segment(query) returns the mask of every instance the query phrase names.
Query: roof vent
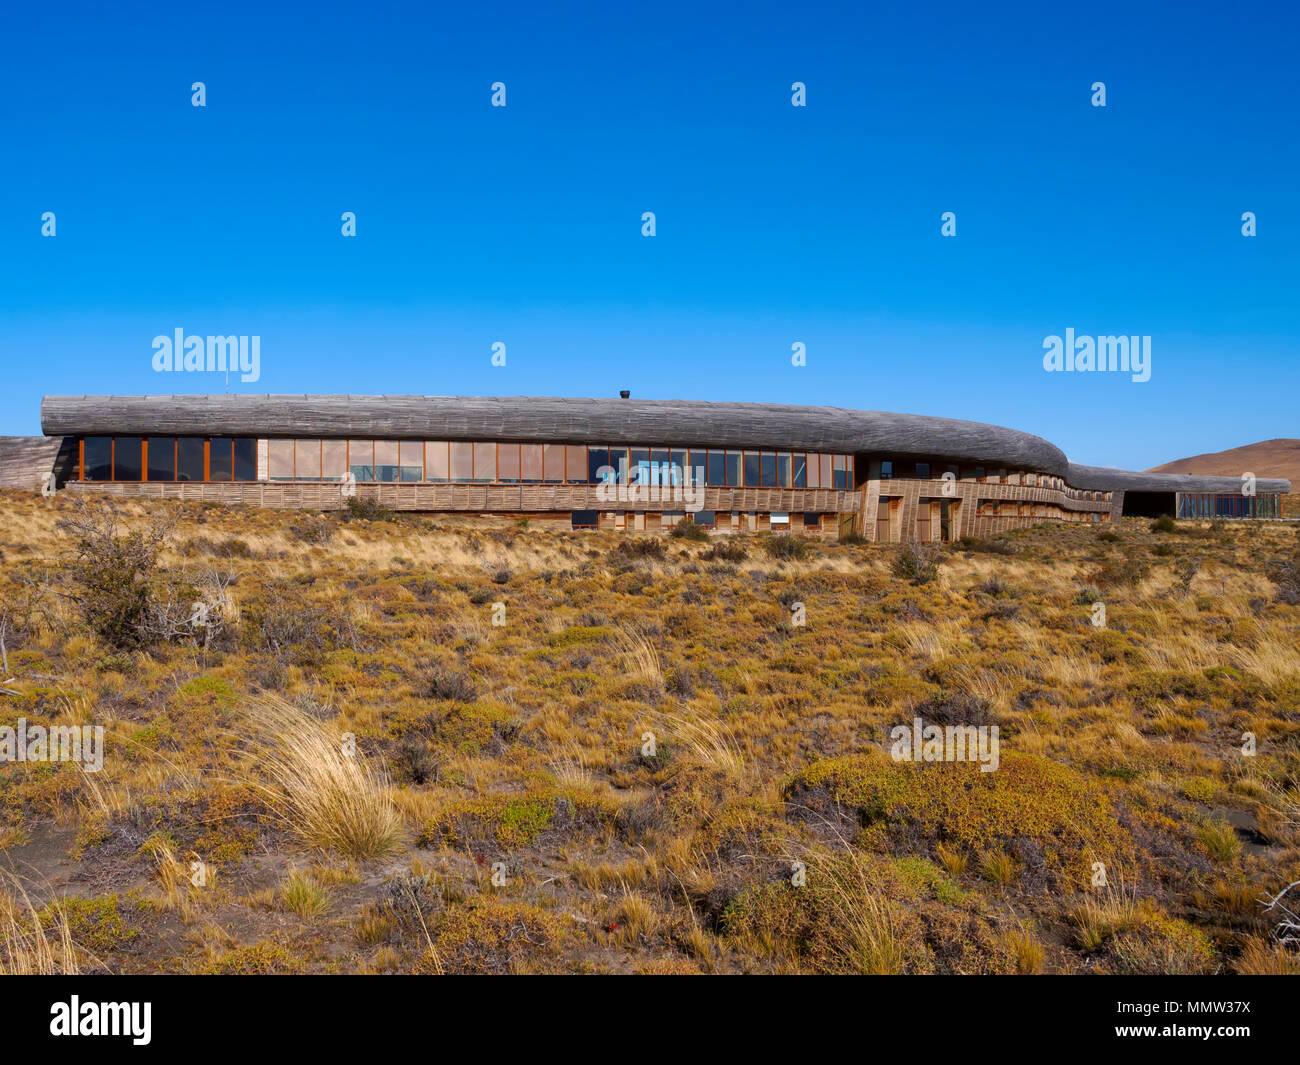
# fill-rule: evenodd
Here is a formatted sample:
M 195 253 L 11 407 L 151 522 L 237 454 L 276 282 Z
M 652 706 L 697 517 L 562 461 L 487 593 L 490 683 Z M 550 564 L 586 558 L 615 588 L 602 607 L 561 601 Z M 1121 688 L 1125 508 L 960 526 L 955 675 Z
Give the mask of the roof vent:
M 630 398 L 630 390 L 621 390 L 619 394 L 621 399 L 626 399 Z

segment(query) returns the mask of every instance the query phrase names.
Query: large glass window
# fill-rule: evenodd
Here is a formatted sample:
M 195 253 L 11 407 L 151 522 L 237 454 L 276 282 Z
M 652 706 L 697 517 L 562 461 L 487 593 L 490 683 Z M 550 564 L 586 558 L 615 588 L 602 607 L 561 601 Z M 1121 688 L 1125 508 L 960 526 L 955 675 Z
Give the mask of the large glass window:
M 777 476 L 776 482 L 777 486 L 785 488 L 791 487 L 791 462 L 792 456 L 789 454 L 778 453 L 776 456 Z
M 735 451 L 727 451 L 725 455 L 725 484 L 730 487 L 739 487 L 743 485 L 742 474 L 742 453 Z
M 148 437 L 147 442 L 147 480 L 152 481 L 171 481 L 175 479 L 175 439 L 168 437 Z
M 370 440 L 350 440 L 348 444 L 349 450 L 349 471 L 357 482 L 371 482 L 375 480 L 374 473 L 374 442 Z
M 469 482 L 473 480 L 474 466 L 474 449 L 472 443 L 456 441 L 450 444 L 450 478 L 452 482 Z
M 427 480 L 443 484 L 449 480 L 449 444 L 444 441 L 426 441 L 425 446 Z
M 268 441 L 268 476 L 271 481 L 285 481 L 292 480 L 294 476 L 294 440 L 272 439 Z
M 808 486 L 807 477 L 808 466 L 806 453 L 795 453 L 792 457 L 792 487 L 803 488 Z
M 587 451 L 588 457 L 588 483 L 597 484 L 601 482 L 601 469 L 609 465 L 609 452 L 607 448 L 601 447 L 589 447 Z
M 567 483 L 574 484 L 586 483 L 588 476 L 587 448 L 583 445 L 566 445 L 566 471 L 565 478 Z
M 413 441 L 405 440 L 400 442 L 399 449 L 400 479 L 404 482 L 421 482 L 424 477 L 424 468 L 423 445 L 421 441 Z
M 761 485 L 760 468 L 760 455 L 756 452 L 744 452 L 744 486 L 753 487 Z
M 232 457 L 233 442 L 232 438 L 214 437 L 209 439 L 209 455 L 208 468 L 210 481 L 232 481 L 233 464 Z
M 777 487 L 777 465 L 776 454 L 769 452 L 764 452 L 761 456 L 761 486 L 766 487 Z
M 725 452 L 712 450 L 707 453 L 706 466 L 706 482 L 708 486 L 726 486 L 726 457 Z
M 233 442 L 233 479 L 237 481 L 257 481 L 257 440 L 253 438 L 236 438 Z
M 520 475 L 522 483 L 540 483 L 543 475 L 543 465 L 542 444 L 523 444 L 520 449 Z
M 348 440 L 327 439 L 322 442 L 321 465 L 321 478 L 325 481 L 342 481 L 349 472 L 348 455 Z
M 205 480 L 205 464 L 204 460 L 205 440 L 200 437 L 183 437 L 177 439 L 177 480 L 186 481 L 201 482 Z M 290 449 L 290 476 L 292 473 L 292 441 L 286 441 Z
M 846 464 L 846 456 L 836 454 L 833 458 L 833 489 L 840 491 L 846 491 L 850 487 L 847 482 L 848 478 Z
M 833 480 L 833 456 L 829 454 L 820 454 L 820 483 L 822 488 L 832 488 L 834 483 Z
M 374 474 L 373 478 L 376 482 L 389 483 L 396 482 L 399 478 L 399 445 L 397 441 L 376 440 L 374 444 Z
M 473 446 L 473 463 L 474 467 L 473 478 L 474 482 L 490 482 L 494 480 L 496 475 L 496 445 L 492 442 L 475 442 Z
M 319 481 L 321 477 L 321 439 L 300 439 L 295 442 L 295 479 L 301 481 Z
M 520 479 L 520 445 L 516 443 L 499 443 L 497 447 L 498 476 L 500 481 L 506 483 L 518 483 Z
M 807 487 L 811 489 L 817 489 L 822 487 L 820 475 L 821 467 L 821 456 L 816 453 L 808 453 L 807 458 Z
M 543 453 L 542 458 L 543 464 L 542 479 L 548 483 L 563 483 L 564 477 L 565 447 L 560 444 L 545 444 L 542 448 Z
M 112 479 L 112 439 L 108 437 L 86 437 L 84 441 L 84 479 L 96 481 L 107 481 Z
M 119 481 L 142 481 L 142 437 L 114 437 L 113 479 Z

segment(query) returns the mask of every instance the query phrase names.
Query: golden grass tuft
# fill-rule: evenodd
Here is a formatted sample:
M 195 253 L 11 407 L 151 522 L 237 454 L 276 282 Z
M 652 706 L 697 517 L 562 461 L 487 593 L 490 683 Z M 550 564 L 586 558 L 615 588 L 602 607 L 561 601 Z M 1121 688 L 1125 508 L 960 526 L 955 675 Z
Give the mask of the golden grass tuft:
M 268 807 L 310 845 L 360 859 L 379 858 L 393 851 L 401 839 L 401 820 L 384 775 L 370 766 L 358 750 L 349 754 L 342 742 L 331 730 L 296 706 L 276 697 L 261 697 L 248 705 L 249 740 L 253 748 L 247 769 L 250 783 L 263 797 Z
M 0 871 L 0 975 L 76 975 L 81 971 L 67 915 L 56 907 L 49 913 L 53 928 L 47 929 L 18 878 Z

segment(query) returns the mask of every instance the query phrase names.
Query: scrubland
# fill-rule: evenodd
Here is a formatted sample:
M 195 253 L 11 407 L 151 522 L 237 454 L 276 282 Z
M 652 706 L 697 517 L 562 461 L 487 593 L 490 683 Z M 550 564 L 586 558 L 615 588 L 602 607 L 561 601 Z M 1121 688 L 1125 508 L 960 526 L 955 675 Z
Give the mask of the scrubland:
M 118 506 L 115 526 L 65 493 L 50 501 L 0 492 L 0 726 L 100 725 L 104 730 L 103 770 L 39 761 L 0 764 L 0 972 L 326 973 L 1279 973 L 1300 971 L 1300 950 L 1279 930 L 1289 898 L 1266 904 L 1300 875 L 1300 538 L 1294 525 L 1124 522 L 1116 529 L 1046 525 L 913 558 L 897 545 L 563 532 L 481 519 L 307 514 L 192 505 Z M 995 773 L 968 762 L 899 762 L 890 757 L 890 728 L 924 722 L 998 726 L 1001 756 Z

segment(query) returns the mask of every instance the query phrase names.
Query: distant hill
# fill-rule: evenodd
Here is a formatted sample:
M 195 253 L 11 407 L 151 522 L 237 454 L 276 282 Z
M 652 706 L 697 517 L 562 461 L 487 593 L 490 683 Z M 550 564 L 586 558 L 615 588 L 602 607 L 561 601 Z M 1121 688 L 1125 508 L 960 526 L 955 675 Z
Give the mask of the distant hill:
M 1300 439 L 1277 438 L 1217 452 L 1198 455 L 1173 461 L 1153 468 L 1150 472 L 1236 476 L 1249 471 L 1260 477 L 1284 477 L 1292 482 L 1293 494 L 1300 492 Z

